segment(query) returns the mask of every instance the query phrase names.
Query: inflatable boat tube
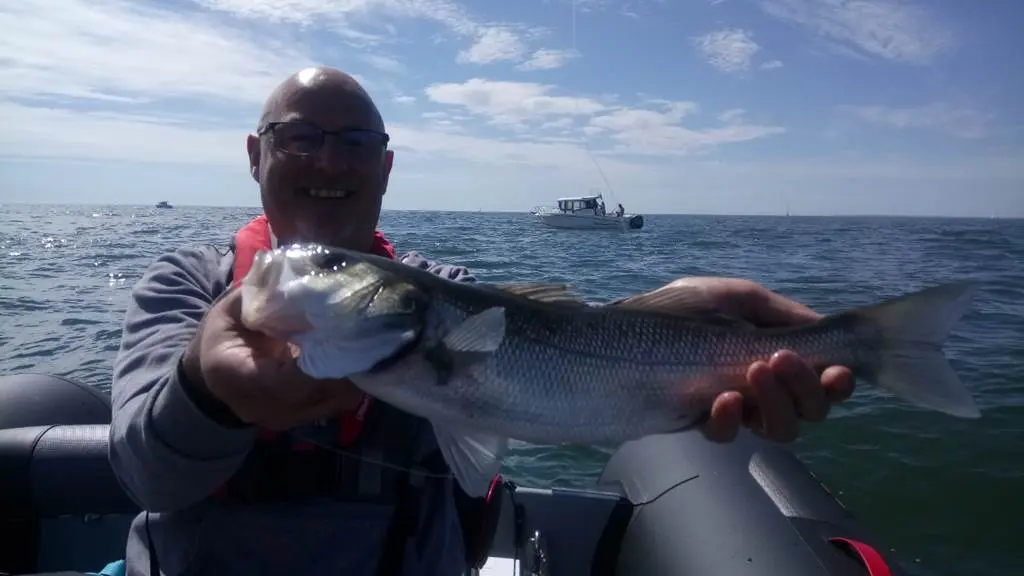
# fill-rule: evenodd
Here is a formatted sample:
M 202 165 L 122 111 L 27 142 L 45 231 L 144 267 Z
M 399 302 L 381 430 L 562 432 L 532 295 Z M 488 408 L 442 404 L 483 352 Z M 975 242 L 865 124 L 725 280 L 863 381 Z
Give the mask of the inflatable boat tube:
M 554 576 L 734 576 L 757 575 L 816 576 L 895 576 L 903 573 L 844 508 L 790 452 L 745 433 L 728 446 L 709 443 L 697 432 L 650 437 L 623 445 L 612 457 L 594 489 L 534 489 L 507 485 L 488 562 L 481 574 L 517 558 L 521 575 Z M 99 391 L 64 378 L 29 374 L 0 377 L 0 520 L 5 536 L 0 539 L 0 574 L 89 573 L 123 557 L 128 527 L 138 508 L 121 490 L 107 460 L 107 430 L 110 414 L 109 398 Z M 514 574 L 499 567 L 495 573 Z

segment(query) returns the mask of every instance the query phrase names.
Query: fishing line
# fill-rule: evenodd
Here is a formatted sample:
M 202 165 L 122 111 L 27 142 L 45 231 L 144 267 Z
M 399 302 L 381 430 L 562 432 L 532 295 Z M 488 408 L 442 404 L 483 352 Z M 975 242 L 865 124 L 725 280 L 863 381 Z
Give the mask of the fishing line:
M 594 165 L 605 184 L 612 201 L 618 203 L 617 197 L 612 188 L 610 182 L 597 161 L 596 157 L 592 152 L 588 143 L 588 136 L 584 129 L 583 134 L 582 144 L 587 155 Z M 572 0 L 571 35 L 571 49 L 574 56 L 578 53 L 577 47 L 576 18 L 576 0 Z M 578 97 L 573 97 L 573 103 L 577 116 L 581 115 Z M 593 118 L 593 113 L 588 114 L 588 121 Z
M 289 432 L 289 435 L 298 440 L 310 443 L 339 455 L 350 458 L 385 468 L 417 475 L 426 478 L 443 480 L 444 479 L 454 478 L 454 474 L 444 474 L 432 473 L 420 468 L 414 468 L 393 463 L 359 454 L 345 450 L 337 446 L 320 440 L 312 436 L 306 435 L 294 430 Z

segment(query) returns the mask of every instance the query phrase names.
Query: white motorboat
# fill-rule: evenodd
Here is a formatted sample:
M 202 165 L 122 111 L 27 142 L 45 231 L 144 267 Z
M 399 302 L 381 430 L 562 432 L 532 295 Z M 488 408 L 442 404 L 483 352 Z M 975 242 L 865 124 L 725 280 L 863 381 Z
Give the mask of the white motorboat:
M 605 212 L 602 194 L 584 196 L 559 198 L 557 202 L 557 208 L 547 207 L 541 207 L 533 209 L 533 213 L 543 224 L 556 228 L 579 229 L 616 229 L 620 230 L 639 229 L 643 228 L 644 220 L 642 215 L 613 212 L 609 214 Z

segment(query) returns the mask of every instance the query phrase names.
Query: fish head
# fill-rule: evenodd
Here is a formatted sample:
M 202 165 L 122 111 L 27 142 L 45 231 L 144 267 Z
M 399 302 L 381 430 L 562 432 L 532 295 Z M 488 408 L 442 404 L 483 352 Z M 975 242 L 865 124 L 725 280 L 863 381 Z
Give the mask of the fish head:
M 280 249 L 259 255 L 243 284 L 243 319 L 249 327 L 289 341 L 299 347 L 299 367 L 314 377 L 339 378 L 369 370 L 400 352 L 420 338 L 428 301 L 425 294 L 415 285 L 360 254 L 313 245 L 304 245 Z
M 307 317 L 303 296 L 304 280 L 316 267 L 313 259 L 314 249 L 295 246 L 257 252 L 248 272 L 240 284 L 242 304 L 241 321 L 248 328 L 289 342 L 294 335 L 308 331 L 312 327 Z

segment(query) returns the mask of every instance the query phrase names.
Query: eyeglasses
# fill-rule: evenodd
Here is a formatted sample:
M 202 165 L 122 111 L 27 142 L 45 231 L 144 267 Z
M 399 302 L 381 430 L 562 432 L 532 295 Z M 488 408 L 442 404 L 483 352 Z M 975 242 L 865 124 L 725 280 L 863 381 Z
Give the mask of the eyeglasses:
M 356 155 L 368 155 L 380 151 L 386 147 L 390 139 L 388 134 L 370 129 L 347 129 L 328 131 L 309 123 L 297 121 L 271 122 L 257 131 L 257 135 L 271 134 L 273 144 L 278 150 L 292 155 L 307 156 L 316 153 L 323 145 L 327 135 L 334 135 L 349 153 Z

